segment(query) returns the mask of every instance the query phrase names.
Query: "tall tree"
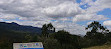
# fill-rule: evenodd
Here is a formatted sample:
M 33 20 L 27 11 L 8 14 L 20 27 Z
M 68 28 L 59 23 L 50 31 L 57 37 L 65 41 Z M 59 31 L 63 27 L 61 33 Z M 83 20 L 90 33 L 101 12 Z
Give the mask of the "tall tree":
M 45 23 L 42 28 L 42 35 L 45 36 L 48 34 L 47 32 L 48 28 L 47 30 L 47 25 Z
M 44 24 L 42 28 L 42 35 L 48 37 L 48 34 L 51 32 L 55 32 L 55 27 L 52 27 L 54 26 L 50 23 L 48 24 Z
M 85 28 L 87 29 L 91 28 L 91 32 L 97 32 L 99 30 L 105 31 L 106 29 L 106 27 L 102 26 L 99 22 L 96 21 L 92 22 L 92 23 L 88 25 L 89 26 Z
M 95 21 L 93 22 L 92 23 L 88 25 L 89 26 L 85 28 L 88 29 L 89 29 L 91 30 L 87 32 L 85 37 L 86 37 L 92 40 L 92 44 L 96 45 L 97 44 L 101 44 L 106 42 L 105 37 L 105 33 L 107 32 L 107 28 L 101 25 L 99 22 Z
M 47 25 L 48 30 L 56 32 L 55 31 L 55 27 L 50 23 L 48 24 Z

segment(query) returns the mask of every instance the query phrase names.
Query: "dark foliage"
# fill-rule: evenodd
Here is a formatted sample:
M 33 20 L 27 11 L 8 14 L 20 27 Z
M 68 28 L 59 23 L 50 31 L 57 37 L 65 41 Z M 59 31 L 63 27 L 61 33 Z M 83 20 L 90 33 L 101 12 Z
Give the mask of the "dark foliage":
M 50 23 L 48 24 L 44 24 L 42 28 L 42 34 L 34 33 L 30 33 L 25 30 L 24 32 L 20 31 L 16 31 L 16 29 L 14 28 L 15 30 L 11 29 L 14 27 L 17 27 L 17 28 L 22 29 L 18 27 L 21 27 L 17 24 L 16 23 L 12 23 L 6 24 L 4 22 L 0 23 L 0 49 L 13 49 L 13 45 L 11 44 L 15 43 L 19 43 L 26 42 L 24 43 L 29 42 L 42 42 L 44 46 L 44 49 L 79 49 L 88 47 L 93 46 L 106 44 L 111 42 L 111 32 L 109 32 L 109 31 L 106 27 L 102 26 L 99 22 L 95 21 L 93 22 L 86 27 L 86 29 L 88 29 L 91 31 L 88 31 L 84 37 L 82 36 L 77 35 L 73 35 L 68 32 L 64 30 L 60 30 L 56 32 L 55 31 L 55 27 L 52 27 L 54 26 Z M 34 29 L 32 29 L 27 30 L 30 31 Z M 21 26 L 24 28 L 26 27 Z M 7 27 L 10 26 L 12 27 Z M 36 29 L 38 30 L 37 27 Z M 28 28 L 30 28 L 29 26 Z

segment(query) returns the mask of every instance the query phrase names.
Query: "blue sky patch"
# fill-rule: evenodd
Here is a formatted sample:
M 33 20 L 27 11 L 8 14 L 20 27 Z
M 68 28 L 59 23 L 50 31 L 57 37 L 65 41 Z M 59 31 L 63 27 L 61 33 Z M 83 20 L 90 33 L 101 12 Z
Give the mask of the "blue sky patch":
M 97 0 L 92 0 L 94 2 Z
M 77 3 L 80 3 L 82 1 L 80 0 L 76 0 Z
M 97 14 L 100 15 L 105 15 L 103 16 L 107 17 L 111 19 L 111 9 L 109 8 L 107 8 L 103 10 L 98 12 Z
M 57 20 L 52 20 L 50 21 L 55 22 Z
M 87 25 L 87 22 L 91 22 L 89 21 L 81 21 L 79 22 L 76 23 L 82 25 Z
M 83 9 L 86 9 L 91 6 L 87 4 L 89 3 L 82 5 L 79 6 Z

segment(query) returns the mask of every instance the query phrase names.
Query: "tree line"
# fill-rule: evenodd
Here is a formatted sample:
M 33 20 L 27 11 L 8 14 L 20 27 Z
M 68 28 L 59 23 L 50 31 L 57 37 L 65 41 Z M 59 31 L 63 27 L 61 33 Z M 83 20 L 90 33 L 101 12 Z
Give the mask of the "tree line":
M 82 36 L 77 35 L 73 35 L 68 32 L 64 30 L 60 30 L 56 32 L 55 29 L 56 29 L 51 23 L 47 24 L 44 24 L 42 27 L 42 33 L 40 35 L 36 34 L 32 34 L 26 33 L 22 34 L 24 36 L 19 37 L 20 36 L 15 36 L 19 38 L 19 40 L 16 38 L 14 38 L 10 40 L 11 39 L 1 40 L 0 38 L 0 49 L 12 49 L 12 43 L 15 42 L 26 42 L 24 43 L 29 42 L 42 42 L 44 46 L 44 49 L 80 49 L 89 47 L 94 46 L 107 44 L 111 44 L 111 33 L 106 27 L 102 26 L 99 22 L 95 21 L 93 22 L 86 27 L 85 29 L 88 30 L 85 36 L 82 37 Z M 20 34 L 16 32 L 13 32 L 19 35 L 21 35 L 21 33 Z

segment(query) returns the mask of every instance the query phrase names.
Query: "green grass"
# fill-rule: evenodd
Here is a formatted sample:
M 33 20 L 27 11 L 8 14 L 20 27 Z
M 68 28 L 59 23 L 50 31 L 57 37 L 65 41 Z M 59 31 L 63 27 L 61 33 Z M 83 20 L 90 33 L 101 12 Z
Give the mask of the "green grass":
M 103 45 L 101 46 L 97 46 L 86 48 L 82 48 L 85 49 L 111 49 L 111 45 Z

